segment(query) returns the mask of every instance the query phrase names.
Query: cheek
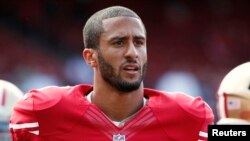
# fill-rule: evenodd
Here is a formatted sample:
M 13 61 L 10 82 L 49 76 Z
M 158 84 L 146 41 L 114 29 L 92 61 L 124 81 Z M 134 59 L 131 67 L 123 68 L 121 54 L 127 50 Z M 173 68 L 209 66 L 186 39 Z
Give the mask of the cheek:
M 111 54 L 106 54 L 105 60 L 106 62 L 114 67 L 118 65 L 120 60 L 120 57 L 118 53 L 113 53 Z
M 143 64 L 147 62 L 147 50 L 145 49 L 141 51 L 140 54 L 141 62 L 142 60 Z
M 110 66 L 115 70 L 119 69 L 119 67 L 121 62 L 120 61 L 119 55 L 114 53 L 112 54 L 103 54 L 102 58 L 103 60 L 104 62 L 105 60 L 105 64 Z

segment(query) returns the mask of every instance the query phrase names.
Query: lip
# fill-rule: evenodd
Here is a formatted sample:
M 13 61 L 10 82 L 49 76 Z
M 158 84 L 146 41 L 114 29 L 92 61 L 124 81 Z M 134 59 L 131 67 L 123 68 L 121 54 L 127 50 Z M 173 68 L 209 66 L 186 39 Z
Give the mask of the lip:
M 122 67 L 123 70 L 131 74 L 133 74 L 138 73 L 138 72 L 140 69 L 139 65 L 134 63 L 132 64 L 127 64 Z

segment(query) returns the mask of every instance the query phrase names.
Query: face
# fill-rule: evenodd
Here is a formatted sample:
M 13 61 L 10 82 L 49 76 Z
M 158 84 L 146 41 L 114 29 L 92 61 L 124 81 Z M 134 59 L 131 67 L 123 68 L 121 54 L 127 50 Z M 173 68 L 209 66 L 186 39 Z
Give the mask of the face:
M 144 78 L 147 66 L 146 36 L 145 30 L 143 25 L 139 19 L 128 17 L 115 17 L 113 18 L 105 19 L 103 22 L 104 33 L 101 34 L 100 39 L 100 46 L 98 50 L 98 62 L 99 66 L 100 74 L 104 80 L 112 86 L 116 88 L 117 90 L 127 92 L 135 90 L 139 88 Z

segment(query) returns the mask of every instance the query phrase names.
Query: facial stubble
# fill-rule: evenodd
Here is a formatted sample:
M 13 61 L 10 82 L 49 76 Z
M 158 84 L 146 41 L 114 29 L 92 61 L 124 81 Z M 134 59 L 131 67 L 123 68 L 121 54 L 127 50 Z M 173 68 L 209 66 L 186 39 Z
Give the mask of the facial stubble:
M 115 73 L 115 69 L 112 66 L 112 65 L 107 62 L 104 58 L 100 52 L 98 54 L 98 59 L 100 67 L 100 71 L 102 76 L 104 80 L 119 91 L 124 92 L 130 92 L 136 90 L 140 87 L 141 84 L 144 79 L 146 73 L 147 67 L 147 62 L 143 65 L 142 70 L 141 72 L 140 70 L 140 77 L 134 82 L 129 82 L 123 79 L 122 78 L 120 75 Z M 135 62 L 136 61 L 128 60 L 127 59 L 127 63 Z

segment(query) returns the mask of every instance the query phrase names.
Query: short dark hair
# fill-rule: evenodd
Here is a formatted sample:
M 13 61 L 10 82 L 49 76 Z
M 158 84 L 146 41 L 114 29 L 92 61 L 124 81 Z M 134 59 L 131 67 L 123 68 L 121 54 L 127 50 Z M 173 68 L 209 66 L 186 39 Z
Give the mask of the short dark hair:
M 90 48 L 97 49 L 99 45 L 99 41 L 100 35 L 104 30 L 102 25 L 102 21 L 109 18 L 121 16 L 132 17 L 137 18 L 141 20 L 141 19 L 135 12 L 128 8 L 121 6 L 113 6 L 101 10 L 93 14 L 87 21 L 83 29 L 83 35 L 84 47 L 86 48 Z M 145 30 L 145 27 L 144 28 Z

